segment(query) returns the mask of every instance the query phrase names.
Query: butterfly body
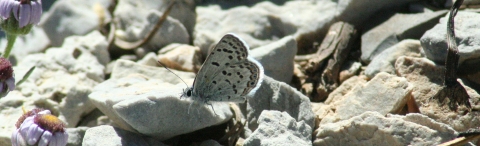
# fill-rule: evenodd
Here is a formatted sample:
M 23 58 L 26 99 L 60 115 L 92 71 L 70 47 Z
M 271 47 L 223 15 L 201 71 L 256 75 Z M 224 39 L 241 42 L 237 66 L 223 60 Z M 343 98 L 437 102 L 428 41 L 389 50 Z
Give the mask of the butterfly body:
M 240 102 L 244 102 L 248 96 L 252 96 L 259 87 L 263 79 L 264 73 L 262 65 L 256 60 L 249 56 L 249 47 L 244 41 L 235 34 L 229 33 L 223 37 L 210 53 L 196 76 L 193 86 L 185 90 L 182 96 L 187 97 L 192 97 L 193 99 L 200 100 L 206 103 L 210 101 Z

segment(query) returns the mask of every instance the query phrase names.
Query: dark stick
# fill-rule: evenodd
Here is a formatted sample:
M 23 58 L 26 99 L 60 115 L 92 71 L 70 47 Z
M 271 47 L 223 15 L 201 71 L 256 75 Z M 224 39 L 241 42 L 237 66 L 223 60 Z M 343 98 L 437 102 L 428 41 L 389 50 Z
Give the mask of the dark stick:
M 469 108 L 471 108 L 470 104 L 469 99 L 470 98 L 465 89 L 457 80 L 457 70 L 459 58 L 458 51 L 455 34 L 454 29 L 454 18 L 457 13 L 459 8 L 463 2 L 463 0 L 457 0 L 452 7 L 447 21 L 447 42 L 448 46 L 447 53 L 447 57 L 445 63 L 445 70 L 444 85 L 443 87 L 436 96 L 442 103 L 446 96 L 449 100 L 448 106 L 452 110 L 456 110 L 458 107 L 458 105 L 464 105 Z
M 461 4 L 462 4 L 463 0 L 457 0 L 452 7 L 449 16 L 447 24 L 447 46 L 448 44 L 447 56 L 445 64 L 446 69 L 445 72 L 445 76 L 444 85 L 453 85 L 455 81 L 456 83 L 457 81 L 457 70 L 459 58 L 458 51 L 455 34 L 454 29 L 454 18 L 456 15 Z

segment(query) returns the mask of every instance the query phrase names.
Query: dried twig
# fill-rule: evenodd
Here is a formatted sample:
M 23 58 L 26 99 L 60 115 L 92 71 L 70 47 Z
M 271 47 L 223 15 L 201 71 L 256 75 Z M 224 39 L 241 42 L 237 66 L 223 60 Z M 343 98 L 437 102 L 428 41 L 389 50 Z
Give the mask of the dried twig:
M 438 146 L 462 146 L 471 141 L 476 140 L 480 138 L 480 129 L 476 128 L 472 128 L 464 132 L 460 132 L 457 138 L 454 139 L 444 143 L 443 143 Z

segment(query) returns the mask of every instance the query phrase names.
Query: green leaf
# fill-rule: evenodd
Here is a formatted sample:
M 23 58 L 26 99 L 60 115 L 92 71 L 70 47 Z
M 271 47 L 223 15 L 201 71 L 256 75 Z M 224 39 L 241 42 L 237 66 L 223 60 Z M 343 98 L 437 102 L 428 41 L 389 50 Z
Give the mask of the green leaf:
M 34 66 L 30 68 L 20 81 L 16 83 L 16 86 L 18 86 L 23 83 L 23 82 L 27 80 L 27 79 L 31 74 L 34 70 L 35 68 L 35 66 Z

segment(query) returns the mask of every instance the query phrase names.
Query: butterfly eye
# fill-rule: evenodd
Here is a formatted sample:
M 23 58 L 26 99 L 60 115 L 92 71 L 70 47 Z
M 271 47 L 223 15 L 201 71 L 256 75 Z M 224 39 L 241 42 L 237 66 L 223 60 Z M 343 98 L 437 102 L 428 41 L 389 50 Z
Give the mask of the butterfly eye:
M 188 90 L 187 93 L 187 95 L 189 98 L 192 94 L 192 90 Z

